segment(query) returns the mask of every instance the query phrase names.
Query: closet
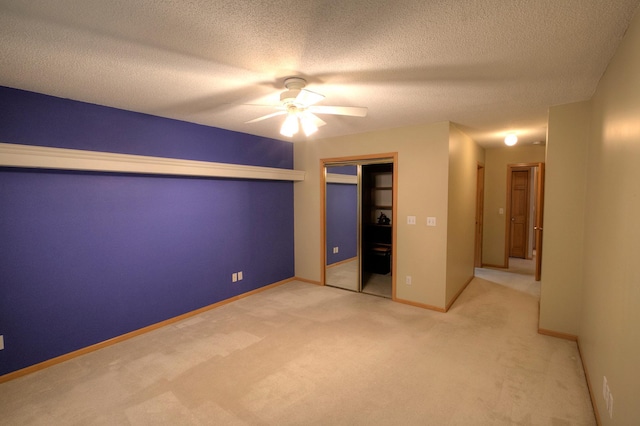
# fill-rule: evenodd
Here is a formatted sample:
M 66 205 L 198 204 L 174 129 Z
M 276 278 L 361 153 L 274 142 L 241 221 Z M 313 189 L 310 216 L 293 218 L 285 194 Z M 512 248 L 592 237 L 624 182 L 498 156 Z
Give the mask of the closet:
M 394 202 L 395 198 L 394 177 L 394 157 L 323 162 L 324 170 L 323 224 L 325 237 L 324 263 L 325 267 L 324 284 L 345 289 L 389 298 L 393 297 L 394 280 L 392 275 L 394 260 Z

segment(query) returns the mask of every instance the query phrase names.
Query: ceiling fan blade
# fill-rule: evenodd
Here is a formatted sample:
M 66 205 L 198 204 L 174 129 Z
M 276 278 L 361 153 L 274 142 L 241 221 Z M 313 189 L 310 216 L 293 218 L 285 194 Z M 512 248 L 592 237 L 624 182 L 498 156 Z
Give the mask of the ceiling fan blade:
M 267 107 L 268 108 L 283 110 L 287 110 L 285 109 L 287 108 L 282 105 L 272 104 L 259 104 L 246 103 L 242 104 L 225 104 L 223 105 L 243 106 L 258 107 L 263 108 Z
M 310 106 L 307 111 L 318 114 L 327 114 L 340 115 L 351 116 L 364 117 L 367 115 L 368 109 L 365 107 L 353 107 L 331 106 Z
M 318 128 L 326 123 L 313 114 L 305 110 L 304 110 L 297 113 L 301 125 L 306 136 L 309 136 L 317 132 Z
M 325 96 L 302 88 L 296 97 L 295 102 L 300 104 L 306 107 L 313 105 L 325 98 Z
M 304 111 L 303 114 L 311 120 L 318 127 L 320 127 L 326 125 L 327 123 L 318 117 L 314 114 L 308 111 Z
M 278 111 L 273 113 L 265 115 L 249 121 L 246 121 L 245 124 L 248 124 L 258 122 L 267 119 L 277 116 L 286 114 L 288 112 L 286 111 Z

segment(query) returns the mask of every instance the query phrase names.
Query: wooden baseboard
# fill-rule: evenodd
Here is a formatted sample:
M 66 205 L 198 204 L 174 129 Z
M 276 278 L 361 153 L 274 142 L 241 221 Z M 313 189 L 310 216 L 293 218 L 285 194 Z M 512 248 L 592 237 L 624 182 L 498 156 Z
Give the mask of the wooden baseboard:
M 449 312 L 448 311 L 458 298 L 471 282 L 474 278 L 474 276 L 471 276 L 468 280 L 463 286 L 454 296 L 445 307 L 445 312 Z
M 483 263 L 482 265 L 483 269 L 484 267 L 497 268 L 502 269 L 506 269 L 509 268 L 505 265 L 501 265 L 489 264 Z
M 308 279 L 297 277 L 296 277 L 292 280 L 304 282 L 317 285 L 323 285 L 320 281 L 316 281 Z
M 546 329 L 538 328 L 538 333 L 544 335 L 550 336 L 567 340 L 576 341 L 577 343 L 578 339 L 578 336 L 571 334 L 560 332 L 555 331 Z
M 601 425 L 601 420 L 599 414 L 595 397 L 596 394 L 592 385 L 588 371 L 583 354 L 581 349 L 579 337 L 575 335 L 566 333 L 559 332 L 551 330 L 539 328 L 537 333 L 544 335 L 560 338 L 576 342 L 581 362 L 585 376 L 592 406 L 597 425 Z
M 596 420 L 596 424 L 599 426 L 602 424 L 599 414 L 595 397 L 596 394 L 593 387 L 591 383 L 590 377 L 581 348 L 579 337 L 576 341 L 583 369 L 585 376 L 594 414 Z
M 403 299 L 395 298 L 394 301 L 408 305 L 414 306 L 443 313 L 446 313 L 446 308 L 439 307 L 426 304 L 424 304 Z
M 80 349 L 33 365 L 4 375 L 0 376 L 0 383 L 8 382 L 12 380 L 72 359 L 98 350 L 124 341 L 177 322 L 210 310 L 244 298 L 252 295 L 284 284 L 295 280 L 295 278 L 289 278 L 230 298 L 180 315 L 142 328 Z

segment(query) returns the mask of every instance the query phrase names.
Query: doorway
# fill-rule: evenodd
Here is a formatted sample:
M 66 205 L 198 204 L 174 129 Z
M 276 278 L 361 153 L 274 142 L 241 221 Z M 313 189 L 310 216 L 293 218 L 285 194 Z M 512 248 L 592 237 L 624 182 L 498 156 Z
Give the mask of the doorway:
M 395 222 L 397 177 L 394 171 L 397 154 L 385 154 L 365 157 L 329 159 L 321 160 L 322 177 L 321 181 L 322 241 L 322 284 L 349 290 L 394 299 L 395 295 L 395 281 L 393 272 L 395 268 Z
M 362 187 L 361 197 L 362 201 L 361 221 L 362 227 L 362 237 L 361 241 L 362 255 L 361 292 L 392 298 L 392 286 L 391 263 L 393 246 L 392 241 L 393 222 L 393 163 L 383 163 L 380 164 L 361 165 Z
M 507 201 L 506 206 L 507 210 L 505 240 L 505 267 L 509 269 L 510 261 L 520 261 L 517 259 L 533 260 L 535 269 L 535 280 L 539 282 L 541 274 L 543 205 L 544 201 L 544 163 L 521 163 L 508 165 L 507 180 Z

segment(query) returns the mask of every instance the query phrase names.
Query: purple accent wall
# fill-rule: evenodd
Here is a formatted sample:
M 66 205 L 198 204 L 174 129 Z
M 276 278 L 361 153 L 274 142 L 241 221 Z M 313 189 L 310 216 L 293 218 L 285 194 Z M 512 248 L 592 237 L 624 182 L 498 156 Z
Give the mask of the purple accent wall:
M 251 165 L 293 169 L 293 151 L 291 143 L 165 118 L 66 99 L 0 86 L 0 142 L 129 154 Z
M 5 374 L 290 277 L 294 276 L 293 221 L 293 182 L 289 182 L 72 172 L 0 168 L 0 332 L 5 338 L 5 350 L 0 351 L 0 375 Z M 291 168 L 294 151 L 290 143 L 11 89 L 0 88 L 0 141 L 5 142 Z M 243 271 L 244 281 L 231 283 L 231 273 Z

